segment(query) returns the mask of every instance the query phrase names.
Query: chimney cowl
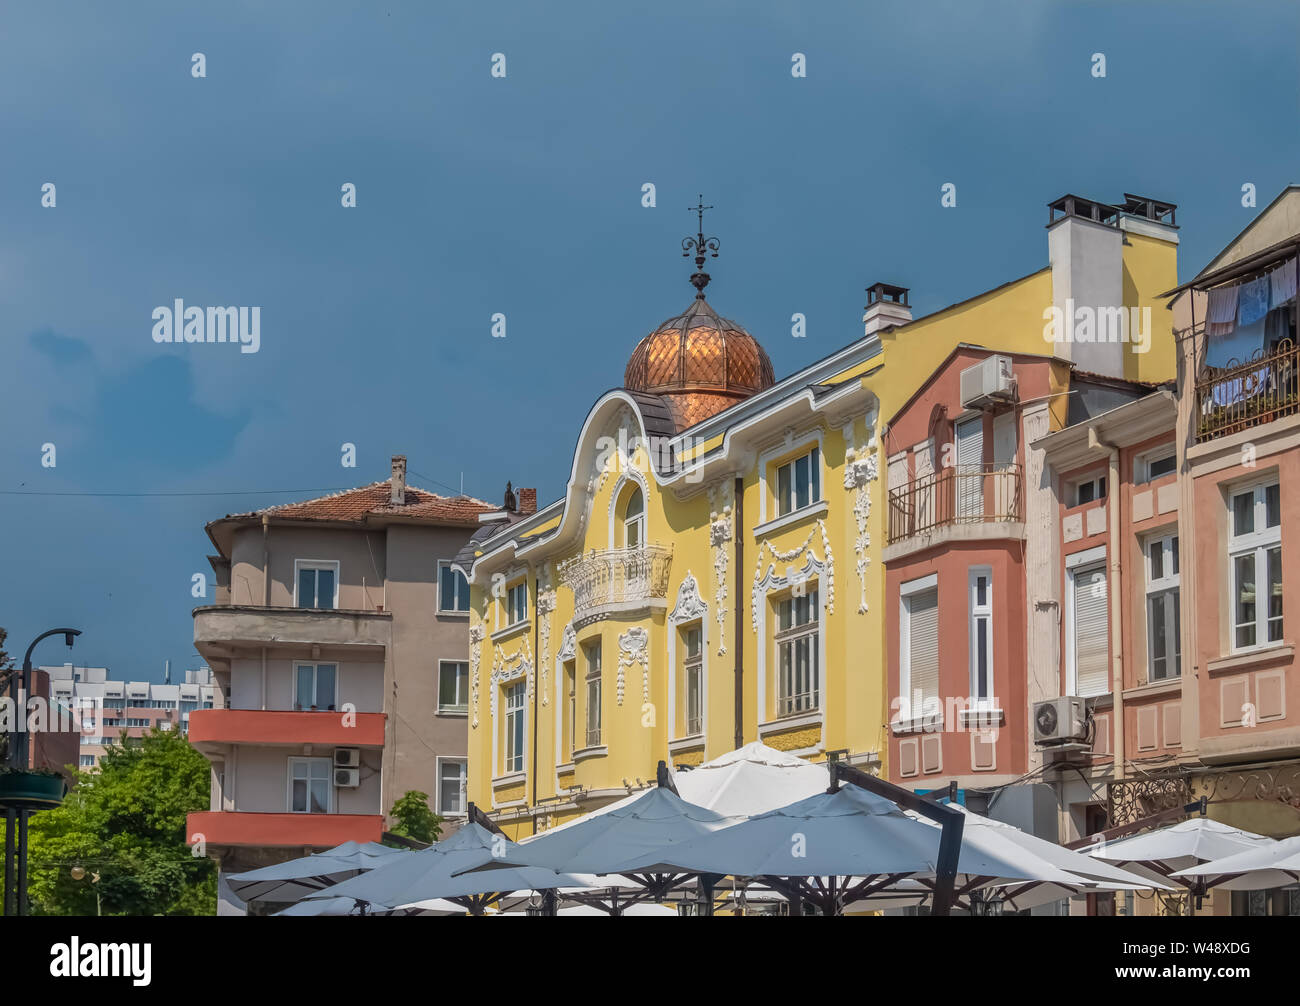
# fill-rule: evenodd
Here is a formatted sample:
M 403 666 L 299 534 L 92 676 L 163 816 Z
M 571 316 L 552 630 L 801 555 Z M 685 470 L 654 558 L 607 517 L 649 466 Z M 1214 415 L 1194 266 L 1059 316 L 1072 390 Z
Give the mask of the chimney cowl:
M 406 455 L 393 455 L 391 461 L 390 494 L 390 504 L 394 506 L 406 505 Z
M 868 301 L 865 307 L 863 319 L 865 337 L 877 336 L 880 331 L 910 322 L 912 317 L 908 288 L 877 282 L 867 288 Z

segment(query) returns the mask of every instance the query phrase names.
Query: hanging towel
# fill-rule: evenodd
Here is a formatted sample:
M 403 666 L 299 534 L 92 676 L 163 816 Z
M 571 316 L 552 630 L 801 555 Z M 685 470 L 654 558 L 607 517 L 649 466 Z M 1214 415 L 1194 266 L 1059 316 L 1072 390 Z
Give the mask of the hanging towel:
M 1293 258 L 1269 274 L 1271 306 L 1275 308 L 1284 304 L 1295 298 L 1297 291 L 1297 260 Z
M 1237 322 L 1240 327 L 1251 325 L 1265 317 L 1268 311 L 1271 284 L 1268 276 L 1262 276 L 1240 286 L 1239 290 Z
M 1230 334 L 1234 329 L 1238 306 L 1239 286 L 1233 285 L 1209 290 L 1206 330 L 1208 336 L 1218 337 Z

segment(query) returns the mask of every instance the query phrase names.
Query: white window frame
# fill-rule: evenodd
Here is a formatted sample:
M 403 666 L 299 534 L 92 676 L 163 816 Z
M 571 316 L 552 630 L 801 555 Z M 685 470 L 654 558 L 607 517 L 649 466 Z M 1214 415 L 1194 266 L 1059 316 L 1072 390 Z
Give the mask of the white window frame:
M 319 813 L 310 810 L 310 793 L 311 783 L 310 768 L 312 764 L 323 764 L 326 770 L 327 794 L 327 810 L 323 813 L 336 814 L 336 795 L 333 780 L 333 766 L 331 758 L 293 756 L 288 758 L 286 793 L 286 808 L 289 813 L 306 814 Z M 293 804 L 293 790 L 295 766 L 301 763 L 308 765 L 307 809 L 295 810 Z
M 582 750 L 600 746 L 604 741 L 603 720 L 603 641 L 598 637 L 581 645 L 579 651 L 582 656 L 581 666 L 583 671 L 582 684 L 584 695 L 583 709 L 584 713 L 584 729 Z M 595 709 L 596 736 L 593 740 L 591 735 L 592 713 Z M 595 684 L 596 702 L 592 702 L 592 685 Z M 594 662 L 590 659 L 593 652 L 596 658 Z
M 512 628 L 523 624 L 528 621 L 529 602 L 528 581 L 526 578 L 506 587 L 503 600 L 507 622 L 504 628 Z M 517 591 L 522 591 L 523 601 L 521 618 L 513 619 L 512 596 Z
M 924 696 L 922 696 L 922 708 L 912 708 L 910 636 L 911 603 L 914 596 L 936 590 L 936 606 L 938 602 L 937 591 L 937 574 L 930 574 L 900 585 L 899 689 L 900 695 L 909 714 L 904 723 L 919 723 L 928 715 L 924 709 Z M 942 696 L 936 696 L 941 708 Z
M 775 485 L 773 494 L 776 502 L 776 510 L 775 517 L 783 517 L 811 508 L 822 502 L 824 498 L 823 457 L 820 441 L 784 462 L 774 466 Z M 798 495 L 798 487 L 795 480 L 796 463 L 808 459 L 808 489 L 809 499 L 803 504 L 797 503 Z M 786 509 L 786 501 L 781 498 L 781 472 L 789 470 L 789 505 Z
M 1084 477 L 1073 480 L 1069 483 L 1068 504 L 1069 508 L 1093 504 L 1106 501 L 1107 488 L 1101 485 L 1107 478 L 1106 472 L 1102 471 Z M 1094 493 L 1092 500 L 1080 502 L 1079 497 L 1082 487 L 1092 485 Z
M 1176 458 L 1177 454 L 1175 443 L 1169 443 L 1151 449 L 1139 455 L 1135 463 L 1135 482 L 1144 483 L 1152 481 L 1156 478 L 1163 478 L 1171 474 L 1176 474 L 1177 468 Z M 1175 463 L 1173 470 L 1156 476 L 1152 476 L 1151 469 L 1152 465 L 1172 458 Z
M 469 662 L 465 660 L 439 659 L 438 664 L 438 677 L 436 683 L 437 690 L 435 704 L 436 714 L 446 716 L 468 716 L 469 690 Z M 464 668 L 465 676 L 464 702 L 457 706 L 449 707 L 442 705 L 442 676 L 449 667 L 459 667 Z
M 1106 545 L 1072 554 L 1066 558 L 1066 605 L 1065 620 L 1066 666 L 1066 694 L 1073 696 L 1079 696 L 1077 676 L 1075 615 L 1077 582 L 1079 575 L 1100 573 L 1108 593 L 1106 611 L 1107 615 L 1106 627 L 1103 631 L 1106 637 L 1107 648 L 1109 652 L 1110 614 L 1109 595 L 1110 585 L 1106 562 Z M 1096 695 L 1105 695 L 1112 691 L 1109 673 L 1106 680 L 1107 688 Z
M 647 500 L 643 489 L 638 485 L 628 497 L 627 503 L 623 509 L 623 547 L 628 548 L 634 548 L 643 549 L 646 545 L 646 510 Z M 637 515 L 627 516 L 627 509 L 633 498 L 639 495 L 641 502 L 641 510 Z M 635 527 L 637 534 L 637 541 L 635 547 L 631 543 L 631 533 Z
M 681 624 L 678 628 L 681 635 L 683 660 L 682 674 L 683 696 L 683 736 L 703 735 L 707 696 L 705 689 L 705 658 L 707 645 L 705 627 L 702 618 Z M 690 713 L 691 680 L 693 673 L 698 679 L 699 723 L 692 724 Z M 694 657 L 690 654 L 688 642 L 691 633 L 698 633 L 699 651 Z
M 993 585 L 992 568 L 988 566 L 970 567 L 968 572 L 969 678 L 970 687 L 969 704 L 971 708 L 994 708 L 996 691 L 994 685 L 994 652 Z M 977 635 L 978 623 L 985 622 L 986 695 L 978 695 Z M 986 579 L 986 601 L 982 605 L 978 603 L 977 583 L 979 576 Z
M 502 702 L 503 714 L 502 721 L 504 733 L 502 739 L 502 771 L 505 776 L 524 772 L 526 763 L 525 750 L 527 743 L 527 687 L 525 679 L 516 679 L 502 685 Z M 511 760 L 511 744 L 516 733 L 511 724 L 511 715 L 517 715 L 521 718 L 522 726 L 520 741 L 520 748 L 516 754 L 517 767 Z M 517 692 L 520 697 L 518 707 L 511 707 L 511 694 Z
M 1145 608 L 1147 647 L 1147 682 L 1172 680 L 1181 677 L 1181 593 L 1180 589 L 1181 549 L 1174 546 L 1180 536 L 1175 529 L 1155 533 L 1143 539 L 1143 550 L 1145 581 Z M 1154 637 L 1152 633 L 1152 613 L 1153 601 L 1167 597 L 1173 592 L 1173 610 L 1178 613 L 1171 619 L 1166 612 L 1166 673 L 1158 678 L 1155 674 Z M 1151 555 L 1153 546 L 1159 546 L 1161 555 L 1161 576 L 1155 577 Z M 1178 559 L 1178 571 L 1174 569 L 1176 555 Z M 1172 658 L 1173 671 L 1168 670 Z M 1174 649 L 1169 650 L 1170 641 Z
M 294 559 L 294 579 L 293 586 L 294 608 L 303 607 L 299 595 L 299 574 L 302 569 L 319 570 L 328 569 L 334 572 L 334 586 L 332 609 L 313 608 L 307 610 L 338 610 L 340 593 L 340 564 L 338 560 L 307 559 Z
M 436 813 L 443 818 L 461 819 L 467 816 L 467 790 L 468 770 L 467 759 L 463 757 L 454 757 L 436 756 Z M 444 783 L 443 774 L 443 767 L 447 764 L 458 764 L 461 768 L 461 774 L 459 790 L 460 803 L 463 809 L 457 812 L 443 812 Z
M 439 560 L 437 564 L 438 585 L 437 612 L 440 616 L 468 617 L 470 613 L 470 593 L 468 579 L 463 572 L 456 568 L 451 561 Z M 450 569 L 466 583 L 465 608 L 447 607 L 444 602 L 443 583 L 443 569 Z
M 1227 489 L 1229 612 L 1228 623 L 1231 653 L 1245 653 L 1281 645 L 1283 641 L 1281 629 L 1277 639 L 1268 639 L 1268 553 L 1274 549 L 1281 550 L 1281 517 L 1283 510 L 1279 480 L 1274 472 L 1269 477 L 1250 483 L 1236 485 Z M 1255 643 L 1237 645 L 1237 602 L 1239 587 L 1237 576 L 1237 559 L 1253 555 L 1255 564 Z M 1236 533 L 1234 500 L 1237 496 L 1253 493 L 1253 518 L 1254 530 L 1240 535 Z M 1278 486 L 1279 502 L 1278 506 L 1279 524 L 1273 527 L 1267 527 L 1267 489 Z
M 298 669 L 305 666 L 313 668 L 313 699 L 317 689 L 317 670 L 322 664 L 334 667 L 335 691 L 335 701 L 333 710 L 316 706 L 316 711 L 331 712 L 338 712 L 342 707 L 341 692 L 342 666 L 337 660 L 321 660 L 293 660 L 293 679 L 291 683 L 291 701 L 295 711 L 312 711 L 314 703 L 303 704 L 299 702 L 298 690 Z
M 796 595 L 791 591 L 774 599 L 774 628 L 773 641 L 775 672 L 775 692 L 776 706 L 775 715 L 777 719 L 810 715 L 821 711 L 824 686 L 824 669 L 821 665 L 821 636 L 823 628 L 820 613 L 821 599 L 818 588 L 818 581 L 806 581 L 803 595 Z M 795 695 L 785 695 L 781 656 L 783 647 L 790 646 L 793 658 L 794 648 L 807 640 L 812 683 L 811 704 L 798 708 L 782 708 L 784 703 L 793 702 Z M 806 622 L 794 624 L 785 629 L 780 629 L 780 609 L 785 604 L 791 605 L 792 620 L 797 609 L 797 603 L 801 598 L 807 600 L 810 618 Z M 793 684 L 794 669 L 791 663 L 790 676 Z

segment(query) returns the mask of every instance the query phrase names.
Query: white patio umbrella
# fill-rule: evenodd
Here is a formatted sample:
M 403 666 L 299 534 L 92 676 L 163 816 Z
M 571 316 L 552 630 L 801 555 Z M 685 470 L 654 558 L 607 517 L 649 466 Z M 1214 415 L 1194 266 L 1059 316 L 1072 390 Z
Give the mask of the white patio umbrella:
M 456 903 L 477 916 L 506 893 L 521 890 L 541 890 L 564 886 L 581 887 L 581 879 L 550 870 L 516 869 L 463 876 L 457 874 L 496 860 L 496 856 L 511 856 L 519 846 L 475 823 L 469 823 L 451 837 L 428 848 L 395 858 L 371 871 L 341 883 L 308 898 L 347 897 L 384 910 L 428 899 L 445 899 Z
M 381 863 L 389 861 L 394 854 L 403 854 L 410 850 L 388 847 L 375 842 L 363 843 L 348 841 L 329 850 L 227 877 L 227 881 L 232 891 L 245 901 L 296 902 L 308 895 L 375 868 Z
M 1275 844 L 1273 839 L 1230 826 L 1206 817 L 1200 816 L 1125 839 L 1101 843 L 1083 850 L 1090 856 L 1123 866 L 1131 871 L 1159 880 L 1199 864 L 1219 859 L 1242 852 L 1267 848 Z M 1174 877 L 1175 881 L 1189 887 L 1197 886 L 1195 878 Z
M 1175 872 L 1173 878 L 1181 881 L 1203 879 L 1206 888 L 1219 887 L 1229 890 L 1260 890 L 1290 886 L 1300 882 L 1300 835 L 1275 842 L 1271 845 L 1253 848 L 1222 858 L 1209 861 Z
M 305 900 L 273 914 L 280 916 L 348 916 L 360 914 L 354 898 L 322 897 Z M 411 916 L 452 916 L 465 914 L 465 907 L 446 900 L 433 899 L 399 907 L 392 910 L 367 912 L 372 915 Z
M 753 742 L 687 771 L 674 771 L 673 778 L 677 793 L 687 802 L 729 816 L 752 816 L 789 805 L 807 797 L 826 792 L 831 782 L 826 765 L 809 762 L 758 742 Z

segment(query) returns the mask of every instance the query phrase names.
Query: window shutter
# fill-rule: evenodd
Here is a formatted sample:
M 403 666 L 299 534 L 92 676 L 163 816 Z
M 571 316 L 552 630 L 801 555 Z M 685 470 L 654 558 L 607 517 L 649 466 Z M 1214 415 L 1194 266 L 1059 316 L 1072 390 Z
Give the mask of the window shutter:
M 1080 696 L 1100 695 L 1109 691 L 1108 657 L 1108 593 L 1104 566 L 1076 571 L 1074 596 L 1075 682 L 1077 691 Z
M 939 698 L 939 670 L 937 588 L 913 594 L 909 599 L 909 650 L 910 694 L 906 697 L 910 703 L 919 692 L 922 703 L 921 708 L 912 708 L 912 717 L 918 717 L 935 710 L 926 707 L 927 700 Z

